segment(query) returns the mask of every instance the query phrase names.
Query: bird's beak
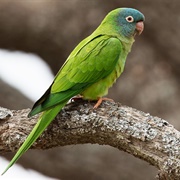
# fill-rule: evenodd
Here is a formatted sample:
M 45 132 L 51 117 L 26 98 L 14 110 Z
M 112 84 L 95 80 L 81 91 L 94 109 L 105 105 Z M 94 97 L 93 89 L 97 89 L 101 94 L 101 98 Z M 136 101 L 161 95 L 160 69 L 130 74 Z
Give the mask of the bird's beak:
M 140 21 L 136 23 L 136 31 L 139 36 L 143 31 L 144 29 L 144 22 L 142 21 Z

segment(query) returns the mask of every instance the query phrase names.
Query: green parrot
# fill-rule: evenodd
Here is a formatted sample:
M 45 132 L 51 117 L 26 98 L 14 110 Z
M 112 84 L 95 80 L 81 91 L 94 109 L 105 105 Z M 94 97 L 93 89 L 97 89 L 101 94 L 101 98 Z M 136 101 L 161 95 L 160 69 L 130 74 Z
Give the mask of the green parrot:
M 25 141 L 19 149 L 3 173 L 3 174 L 20 158 L 22 154 L 26 152 L 52 121 L 58 113 L 73 96 L 80 95 L 86 100 L 97 100 L 97 103 L 94 108 L 98 107 L 112 85 L 121 74 L 123 72 L 127 56 L 130 51 L 136 34 L 141 34 L 144 28 L 144 15 L 136 9 L 128 8 L 119 8 L 110 12 L 92 34 L 80 42 L 71 53 L 57 74 L 51 85 L 44 94 L 34 105 L 28 117 L 30 117 L 43 111 L 37 123 Z

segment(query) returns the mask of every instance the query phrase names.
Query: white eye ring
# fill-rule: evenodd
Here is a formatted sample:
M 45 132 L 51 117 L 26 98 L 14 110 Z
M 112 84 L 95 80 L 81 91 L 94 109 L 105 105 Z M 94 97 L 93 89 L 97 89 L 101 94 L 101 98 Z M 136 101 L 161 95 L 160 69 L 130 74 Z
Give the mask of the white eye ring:
M 134 18 L 132 16 L 128 16 L 124 19 L 126 19 L 126 21 L 132 23 L 130 22 L 134 22 Z

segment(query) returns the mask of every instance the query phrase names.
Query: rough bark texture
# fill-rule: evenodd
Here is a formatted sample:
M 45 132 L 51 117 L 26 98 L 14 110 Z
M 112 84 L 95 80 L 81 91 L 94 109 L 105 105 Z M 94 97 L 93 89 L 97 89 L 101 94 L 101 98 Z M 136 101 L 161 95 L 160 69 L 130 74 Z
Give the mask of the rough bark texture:
M 180 115 L 180 110 L 176 107 L 180 107 L 180 80 L 179 69 L 180 65 L 179 56 L 180 23 L 178 18 L 180 14 L 179 8 L 180 0 L 169 1 L 169 0 L 150 1 L 138 0 L 140 1 L 114 0 L 113 1 L 107 0 L 65 0 L 46 0 L 34 1 L 32 0 L 20 1 L 5 0 L 0 2 L 0 48 L 12 50 L 19 50 L 36 53 L 47 62 L 55 74 L 74 47 L 85 37 L 89 35 L 99 24 L 105 15 L 111 10 L 118 7 L 133 7 L 138 9 L 143 12 L 146 18 L 144 32 L 137 40 L 134 45 L 131 53 L 128 58 L 125 71 L 118 82 L 110 91 L 108 97 L 127 105 L 166 119 L 179 130 L 180 124 L 178 120 Z M 144 162 L 130 155 L 109 146 L 105 146 L 84 144 L 85 145 L 68 146 L 55 148 L 42 152 L 38 150 L 29 151 L 17 162 L 25 167 L 34 169 L 49 176 L 65 180 L 73 179 L 84 180 L 93 180 L 91 179 L 105 180 L 109 179 L 116 180 L 129 180 L 133 179 L 144 180 L 152 180 L 156 173 L 156 169 Z M 27 100 L 14 89 L 1 82 L 0 76 L 0 105 L 12 109 L 22 109 L 33 106 L 33 103 Z M 46 161 L 46 166 L 41 165 Z M 22 74 L 21 78 L 27 78 Z M 10 73 L 9 68 L 6 69 Z
M 109 145 L 129 153 L 137 157 L 146 161 L 160 170 L 159 179 L 165 178 L 175 180 L 180 178 L 180 133 L 171 125 L 166 121 L 160 118 L 151 116 L 149 113 L 145 113 L 132 108 L 115 103 L 105 102 L 96 110 L 91 107 L 95 104 L 84 101 L 78 101 L 68 105 L 61 111 L 53 122 L 32 147 L 36 149 L 48 149 L 53 147 L 60 146 L 90 143 L 92 144 Z M 5 152 L 16 151 L 25 139 L 37 121 L 37 116 L 27 120 L 27 115 L 29 109 L 24 110 L 12 111 L 13 116 L 1 119 L 0 124 L 0 131 L 1 135 L 0 144 L 0 152 L 3 153 Z

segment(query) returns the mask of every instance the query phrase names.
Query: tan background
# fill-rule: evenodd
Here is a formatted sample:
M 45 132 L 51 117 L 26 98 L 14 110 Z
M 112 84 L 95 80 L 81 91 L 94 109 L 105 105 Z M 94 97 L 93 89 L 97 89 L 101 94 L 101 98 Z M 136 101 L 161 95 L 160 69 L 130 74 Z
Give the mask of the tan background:
M 141 36 L 137 37 L 131 53 L 128 58 L 125 71 L 114 87 L 110 91 L 109 96 L 115 100 L 124 104 L 166 119 L 178 129 L 180 129 L 179 117 L 180 113 L 179 109 L 180 105 L 180 84 L 180 60 L 179 56 L 180 52 L 180 13 L 179 9 L 180 5 L 180 1 L 176 0 L 168 1 L 169 0 L 147 1 L 141 0 L 137 1 L 117 0 L 90 0 L 92 1 L 84 0 L 43 0 L 35 1 L 31 0 L 23 1 L 5 1 L 0 1 L 0 48 L 12 50 L 19 50 L 36 53 L 46 61 L 50 66 L 55 74 L 77 43 L 91 33 L 99 24 L 104 17 L 110 10 L 120 7 L 133 7 L 139 9 L 146 16 L 145 29 Z M 84 180 L 96 179 L 101 180 L 111 179 L 116 180 L 127 180 L 132 179 L 145 180 L 152 180 L 157 173 L 156 169 L 144 162 L 111 147 L 95 145 L 79 145 L 75 146 L 61 147 L 45 151 L 39 151 L 31 150 L 22 157 L 19 162 L 25 167 L 35 169 L 47 175 L 65 180 L 73 179 Z M 13 109 L 20 109 L 32 106 L 33 102 L 29 100 L 20 93 L 3 82 L 0 77 L 0 106 L 7 107 Z M 8 155 L 9 158 L 13 155 Z

